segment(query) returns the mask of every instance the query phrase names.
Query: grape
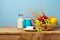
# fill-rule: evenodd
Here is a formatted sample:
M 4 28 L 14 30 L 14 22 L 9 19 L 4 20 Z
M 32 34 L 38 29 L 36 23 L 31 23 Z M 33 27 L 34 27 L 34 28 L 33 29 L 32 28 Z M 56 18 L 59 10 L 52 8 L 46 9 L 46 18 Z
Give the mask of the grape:
M 46 24 L 46 22 L 44 21 L 42 21 L 42 24 Z
M 36 29 L 34 26 L 33 29 Z
M 44 25 L 44 29 L 47 29 L 47 25 Z

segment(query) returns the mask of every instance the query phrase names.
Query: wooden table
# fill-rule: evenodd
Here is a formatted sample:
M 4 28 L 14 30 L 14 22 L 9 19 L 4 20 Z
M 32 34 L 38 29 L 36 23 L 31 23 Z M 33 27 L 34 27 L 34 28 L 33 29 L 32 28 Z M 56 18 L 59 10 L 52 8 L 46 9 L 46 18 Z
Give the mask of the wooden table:
M 36 32 L 29 32 L 22 30 L 20 30 L 16 28 L 0 28 L 0 40 L 60 40 L 60 28 L 57 28 L 52 31 L 48 31 Z

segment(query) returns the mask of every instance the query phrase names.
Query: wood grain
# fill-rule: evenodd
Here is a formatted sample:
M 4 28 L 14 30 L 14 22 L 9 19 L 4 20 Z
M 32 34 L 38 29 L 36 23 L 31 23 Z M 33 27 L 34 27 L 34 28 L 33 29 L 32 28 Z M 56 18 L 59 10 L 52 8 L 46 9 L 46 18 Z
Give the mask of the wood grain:
M 35 32 L 37 31 L 32 32 L 31 30 L 30 32 L 28 31 L 29 32 L 22 30 L 21 30 L 17 28 L 0 28 L 0 40 L 60 40 L 60 28 L 57 28 L 53 30 L 49 31 Z

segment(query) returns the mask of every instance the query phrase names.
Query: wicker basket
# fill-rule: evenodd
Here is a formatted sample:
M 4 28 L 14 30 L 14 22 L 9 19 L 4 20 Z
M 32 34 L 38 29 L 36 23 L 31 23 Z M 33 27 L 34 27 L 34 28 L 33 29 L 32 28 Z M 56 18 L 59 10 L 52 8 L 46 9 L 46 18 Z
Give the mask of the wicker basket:
M 55 23 L 53 24 L 48 24 L 50 25 L 44 24 L 43 24 L 41 28 L 43 28 L 41 29 L 45 31 L 48 30 L 53 30 L 56 26 L 58 24 Z
M 57 23 L 52 23 L 54 24 L 47 24 L 49 25 L 46 24 L 38 25 L 38 28 L 41 28 L 43 31 L 52 30 L 56 27 Z M 37 27 L 36 23 L 34 26 Z

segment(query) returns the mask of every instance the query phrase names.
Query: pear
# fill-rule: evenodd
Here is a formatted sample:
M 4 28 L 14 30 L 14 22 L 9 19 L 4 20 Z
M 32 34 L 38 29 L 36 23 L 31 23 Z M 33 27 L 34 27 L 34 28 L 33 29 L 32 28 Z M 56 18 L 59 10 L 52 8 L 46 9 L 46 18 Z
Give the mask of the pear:
M 48 19 L 43 20 L 45 21 L 47 25 L 52 23 L 50 21 L 49 19 Z

